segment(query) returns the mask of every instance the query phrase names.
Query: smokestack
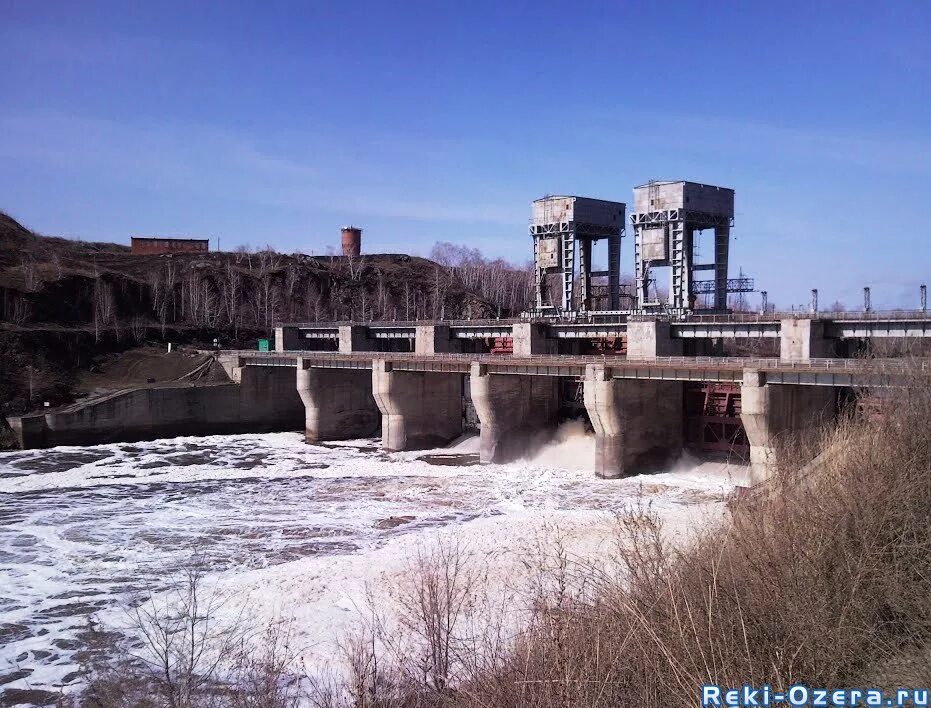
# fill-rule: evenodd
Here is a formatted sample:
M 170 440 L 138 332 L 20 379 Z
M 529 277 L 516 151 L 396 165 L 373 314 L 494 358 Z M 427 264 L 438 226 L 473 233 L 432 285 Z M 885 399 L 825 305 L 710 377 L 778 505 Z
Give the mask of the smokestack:
M 361 243 L 362 229 L 350 225 L 341 228 L 341 234 L 342 252 L 343 256 L 358 257 L 361 253 Z

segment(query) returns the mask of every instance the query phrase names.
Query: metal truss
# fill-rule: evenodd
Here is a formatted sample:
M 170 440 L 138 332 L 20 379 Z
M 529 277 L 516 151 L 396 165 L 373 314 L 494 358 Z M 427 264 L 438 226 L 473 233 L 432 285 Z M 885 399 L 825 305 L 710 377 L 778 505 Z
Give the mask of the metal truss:
M 753 292 L 755 289 L 754 279 L 749 277 L 741 277 L 743 278 L 729 279 L 726 282 L 727 292 L 731 293 L 748 292 Z M 711 281 L 694 281 L 692 292 L 696 294 L 711 294 L 716 292 L 716 281 L 710 280 Z
M 631 224 L 635 226 L 654 225 L 660 225 L 670 222 L 680 221 L 687 222 L 696 230 L 718 227 L 732 227 L 734 222 L 733 217 L 723 216 L 705 212 L 683 209 L 667 210 L 630 214 Z
M 609 309 L 618 310 L 620 299 L 620 251 L 624 228 L 609 229 L 602 225 L 579 222 L 551 222 L 542 224 L 531 224 L 528 230 L 534 241 L 534 280 L 536 296 L 536 306 L 540 310 L 555 303 L 544 303 L 545 278 L 547 271 L 558 271 L 561 277 L 561 307 L 563 314 L 576 311 L 576 299 L 581 311 L 591 310 L 591 283 L 592 271 L 591 253 L 592 243 L 602 239 L 609 239 L 608 259 L 609 297 Z M 540 260 L 539 242 L 540 238 L 558 238 L 556 267 L 543 268 L 539 266 Z M 578 275 L 578 299 L 575 293 Z
M 630 214 L 630 219 L 635 232 L 635 276 L 638 288 L 638 305 L 640 309 L 664 306 L 670 311 L 687 313 L 694 309 L 696 295 L 700 293 L 714 293 L 714 310 L 722 311 L 726 309 L 729 233 L 734 217 L 682 208 Z M 651 302 L 649 297 L 650 271 L 651 266 L 670 266 L 669 302 L 664 304 Z M 713 228 L 715 232 L 714 243 L 714 264 L 693 265 L 694 232 Z M 663 228 L 665 243 L 665 258 L 654 260 L 644 258 L 642 243 L 642 231 L 647 228 Z M 715 275 L 709 290 L 698 290 L 692 273 L 697 270 L 713 270 Z

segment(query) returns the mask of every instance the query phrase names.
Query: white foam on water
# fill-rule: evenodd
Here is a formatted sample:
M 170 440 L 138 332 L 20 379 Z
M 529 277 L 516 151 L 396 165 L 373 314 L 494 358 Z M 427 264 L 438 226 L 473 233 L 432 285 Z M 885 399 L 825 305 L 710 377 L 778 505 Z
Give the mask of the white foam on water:
M 0 678 L 18 667 L 30 674 L 1 688 L 28 688 L 54 689 L 78 681 L 73 651 L 90 616 L 118 624 L 121 607 L 138 591 L 163 589 L 171 572 L 196 552 L 205 554 L 212 570 L 208 581 L 239 597 L 246 597 L 257 620 L 288 619 L 309 660 L 322 662 L 333 655 L 333 641 L 352 626 L 368 594 L 388 607 L 388 590 L 403 574 L 413 552 L 443 536 L 453 536 L 488 562 L 488 572 L 502 588 L 516 584 L 530 543 L 554 524 L 565 530 L 578 557 L 598 556 L 610 534 L 611 514 L 642 497 L 675 529 L 685 531 L 703 514 L 717 514 L 739 468 L 686 462 L 669 473 L 609 481 L 592 476 L 593 441 L 579 426 L 565 426 L 530 459 L 502 465 L 476 465 L 477 437 L 464 437 L 445 449 L 385 454 L 375 439 L 307 446 L 299 434 L 236 435 L 0 453 Z

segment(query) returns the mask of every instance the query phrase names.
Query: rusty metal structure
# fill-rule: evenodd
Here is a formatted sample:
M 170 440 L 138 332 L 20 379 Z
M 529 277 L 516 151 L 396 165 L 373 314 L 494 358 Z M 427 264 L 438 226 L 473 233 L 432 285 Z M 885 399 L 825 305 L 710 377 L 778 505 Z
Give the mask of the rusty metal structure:
M 341 232 L 341 243 L 342 255 L 348 257 L 357 257 L 361 255 L 362 229 L 351 225 L 342 227 Z
M 749 444 L 741 418 L 741 395 L 740 386 L 733 383 L 721 383 L 707 382 L 699 384 L 687 384 L 684 391 L 685 439 L 687 447 L 700 452 L 723 454 L 743 460 L 749 459 Z

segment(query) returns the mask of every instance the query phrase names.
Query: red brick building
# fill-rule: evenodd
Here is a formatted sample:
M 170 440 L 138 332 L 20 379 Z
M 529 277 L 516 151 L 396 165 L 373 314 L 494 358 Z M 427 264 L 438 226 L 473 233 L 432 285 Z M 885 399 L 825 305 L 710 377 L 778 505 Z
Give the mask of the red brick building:
M 156 254 L 179 253 L 207 253 L 209 249 L 209 239 L 174 238 L 154 237 L 131 237 L 131 250 L 133 254 Z

